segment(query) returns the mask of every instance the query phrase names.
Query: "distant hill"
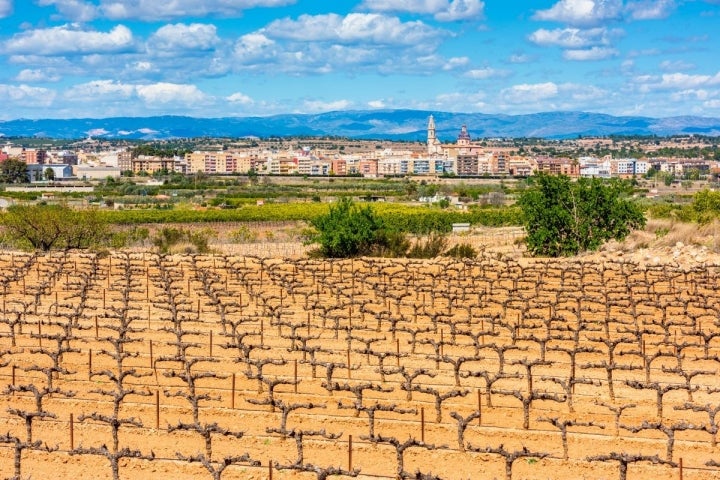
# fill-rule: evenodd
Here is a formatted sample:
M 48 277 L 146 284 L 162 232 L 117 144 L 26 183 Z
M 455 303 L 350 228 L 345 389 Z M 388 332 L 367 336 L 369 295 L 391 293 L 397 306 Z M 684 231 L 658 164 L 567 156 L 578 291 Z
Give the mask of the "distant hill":
M 180 116 L 126 117 L 95 119 L 53 119 L 0 121 L 0 136 L 15 137 L 84 138 L 90 136 L 98 138 L 156 139 L 199 137 L 338 136 L 362 139 L 425 140 L 428 117 L 432 114 L 435 118 L 438 137 L 442 140 L 453 140 L 464 123 L 473 138 L 520 137 L 536 137 L 552 139 L 574 138 L 579 136 L 700 134 L 720 137 L 720 119 L 689 116 L 662 118 L 638 117 L 619 117 L 602 114 L 578 112 L 555 112 L 518 115 L 437 112 L 413 110 L 373 110 L 368 111 L 338 111 L 313 115 L 301 114 L 288 114 L 262 117 L 197 118 Z

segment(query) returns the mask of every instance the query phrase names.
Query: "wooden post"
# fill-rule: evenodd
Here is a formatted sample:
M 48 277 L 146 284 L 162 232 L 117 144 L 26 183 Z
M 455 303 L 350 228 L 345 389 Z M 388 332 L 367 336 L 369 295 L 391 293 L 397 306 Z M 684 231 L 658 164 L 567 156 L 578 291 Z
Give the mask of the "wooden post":
M 351 372 L 350 353 L 350 348 L 348 348 L 347 351 L 347 371 L 348 379 L 351 379 Z
M 149 342 L 149 357 L 150 365 L 149 365 L 151 369 L 154 367 L 154 363 L 153 346 L 153 342 L 151 339 Z
M 396 339 L 396 355 L 397 353 L 396 359 L 396 363 L 399 368 L 400 364 L 400 340 L 398 339 Z
M 96 341 L 99 337 L 99 332 L 98 319 L 96 314 L 94 318 L 95 326 L 95 331 Z
M 209 337 L 209 355 L 212 359 L 213 355 L 213 332 L 211 329 Z
M 38 322 L 38 336 L 39 346 L 42 347 L 42 322 L 41 318 Z
M 14 387 L 16 384 L 16 367 L 14 364 L 12 367 L 12 386 Z
M 107 308 L 106 307 L 106 289 L 103 289 L 103 309 Z
M 88 353 L 88 380 L 90 380 L 92 376 L 92 349 L 90 349 Z
M 265 320 L 261 319 L 260 324 L 260 346 L 263 347 L 264 345 L 264 321 Z
M 148 331 L 151 331 L 151 319 L 150 306 L 148 303 L 147 310 L 148 329 Z
M 159 390 L 156 390 L 155 401 L 155 422 L 156 430 L 160 430 L 160 401 Z
M 683 480 L 683 459 L 682 456 L 679 460 L 679 480 Z
M 482 395 L 480 389 L 477 390 L 477 394 L 478 414 L 479 412 L 478 421 L 478 426 L 482 426 Z
M 70 449 L 70 450 L 74 450 L 74 418 L 73 413 L 70 413 L 69 426 Z
M 294 361 L 294 393 L 297 394 L 298 392 L 298 362 L 296 358 Z
M 348 471 L 352 471 L 352 435 L 349 435 L 348 442 Z
M 421 417 L 421 441 L 424 442 L 425 440 L 425 411 L 424 407 L 421 407 L 421 413 L 420 411 Z
M 268 463 L 269 480 L 273 480 L 273 474 L 272 459 L 270 459 Z
M 231 409 L 235 409 L 235 400 L 236 380 L 236 374 L 234 373 L 232 374 L 231 393 Z

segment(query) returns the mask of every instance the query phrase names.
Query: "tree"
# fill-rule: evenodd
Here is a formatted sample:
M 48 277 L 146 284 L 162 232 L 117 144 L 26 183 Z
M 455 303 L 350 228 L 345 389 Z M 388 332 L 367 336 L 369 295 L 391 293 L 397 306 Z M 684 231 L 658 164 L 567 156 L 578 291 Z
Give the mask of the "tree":
M 330 207 L 328 214 L 320 216 L 311 221 L 311 225 L 316 229 L 316 233 L 310 235 L 310 243 L 320 243 L 319 252 L 322 256 L 334 258 L 342 258 L 373 254 L 385 248 L 392 250 L 399 248 L 406 252 L 409 245 L 403 235 L 389 231 L 382 220 L 369 206 L 361 207 L 357 206 L 348 198 L 344 197 Z
M 627 198 L 630 188 L 626 182 L 614 179 L 610 181 L 582 178 L 574 182 L 569 177 L 562 175 L 557 176 L 542 174 L 532 177 L 532 184 L 530 188 L 522 192 L 518 202 L 522 210 L 524 226 L 527 232 L 526 243 L 529 250 L 533 255 L 556 256 L 565 256 L 574 255 L 582 251 L 595 250 L 605 242 L 611 239 L 622 240 L 634 229 L 644 227 L 645 219 L 641 208 Z
M 0 182 L 5 183 L 28 183 L 29 179 L 27 171 L 27 164 L 21 160 L 10 158 L 0 162 Z
M 9 237 L 22 247 L 27 247 L 38 250 L 47 251 L 54 249 L 69 249 L 86 248 L 109 242 L 111 235 L 108 225 L 97 211 L 93 210 L 77 211 L 65 206 L 57 205 L 12 205 L 0 218 L 0 223 L 4 228 Z
M 44 171 L 44 174 L 45 180 L 51 181 L 55 180 L 55 172 L 51 167 L 47 167 Z

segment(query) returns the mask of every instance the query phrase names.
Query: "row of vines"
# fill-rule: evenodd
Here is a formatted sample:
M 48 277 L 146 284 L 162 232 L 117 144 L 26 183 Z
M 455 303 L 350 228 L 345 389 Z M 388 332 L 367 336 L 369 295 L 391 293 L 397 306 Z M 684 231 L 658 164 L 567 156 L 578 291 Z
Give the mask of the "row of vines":
M 8 478 L 92 478 L 137 479 L 152 474 L 177 478 L 327 478 L 331 476 L 373 478 L 576 478 L 579 471 L 591 477 L 703 479 L 720 475 L 716 439 L 719 425 L 720 307 L 717 294 L 720 266 L 686 269 L 671 265 L 643 266 L 625 261 L 536 260 L 519 262 L 486 257 L 467 262 L 369 259 L 326 261 L 220 255 L 168 256 L 121 252 L 105 258 L 83 253 L 28 254 L 7 252 L 0 255 L 2 303 L 0 322 L 0 416 L 6 433 L 0 437 L 0 476 Z

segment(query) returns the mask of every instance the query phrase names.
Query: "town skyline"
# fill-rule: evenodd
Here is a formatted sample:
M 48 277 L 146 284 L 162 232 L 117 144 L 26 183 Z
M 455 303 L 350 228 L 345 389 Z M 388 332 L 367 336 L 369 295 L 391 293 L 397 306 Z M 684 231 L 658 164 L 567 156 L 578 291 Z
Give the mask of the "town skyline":
M 323 3 L 306 0 L 223 0 L 159 2 L 147 0 L 0 0 L 0 96 L 5 101 L 0 120 L 23 118 L 101 118 L 119 116 L 185 115 L 200 117 L 249 116 L 351 110 L 406 109 L 516 115 L 541 112 L 582 111 L 622 116 L 638 115 L 659 118 L 686 115 L 720 117 L 720 76 L 717 46 L 720 36 L 715 27 L 720 13 L 719 0 L 543 0 L 531 3 L 470 0 L 341 0 Z

